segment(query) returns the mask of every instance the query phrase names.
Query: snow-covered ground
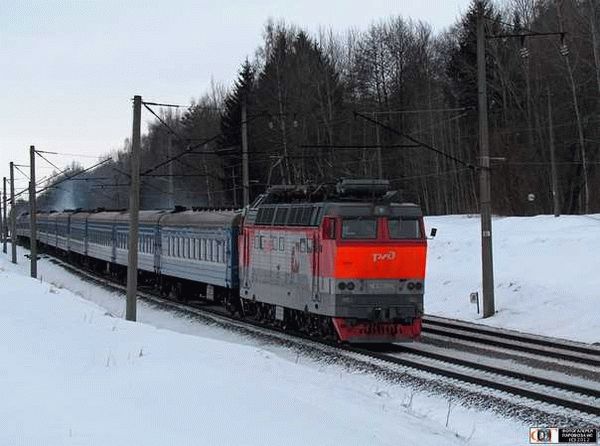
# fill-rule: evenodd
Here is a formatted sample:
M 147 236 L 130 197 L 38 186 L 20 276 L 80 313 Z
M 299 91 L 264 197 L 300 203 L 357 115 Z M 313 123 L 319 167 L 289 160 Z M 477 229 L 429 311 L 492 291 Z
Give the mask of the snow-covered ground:
M 86 282 L 43 258 L 39 263 L 39 280 L 29 279 L 25 251 L 19 248 L 19 265 L 13 265 L 0 253 L 0 396 L 0 444 L 21 445 L 125 445 L 204 444 L 217 445 L 320 444 L 376 445 L 527 444 L 528 425 L 454 404 L 448 417 L 448 401 L 442 396 L 423 393 L 341 365 L 325 363 L 215 325 L 208 325 L 142 303 L 138 305 L 138 324 L 123 321 L 124 297 Z M 482 321 L 468 298 L 470 292 L 481 289 L 479 219 L 465 216 L 429 217 L 426 226 L 439 228 L 437 237 L 429 243 L 426 312 L 536 333 L 593 342 L 600 342 L 600 216 L 494 218 L 494 248 L 497 315 Z
M 475 321 L 491 325 L 544 335 L 589 342 L 600 342 L 600 215 L 555 217 L 544 215 L 533 217 L 498 217 L 493 219 L 493 245 L 496 309 L 498 314 L 485 320 L 477 313 L 475 305 L 469 302 L 470 291 L 481 291 L 481 250 L 479 217 L 457 216 L 426 217 L 426 226 L 439 228 L 436 237 L 429 242 L 425 304 L 426 313 L 442 316 Z
M 124 305 L 122 296 L 91 285 L 43 259 L 39 263 L 40 281 L 28 278 L 28 262 L 19 248 L 19 265 L 13 265 L 0 253 L 0 421 L 0 444 L 5 445 L 270 445 L 399 445 L 504 445 L 527 444 L 528 425 L 497 417 L 491 412 L 477 412 L 454 403 L 448 413 L 448 401 L 442 396 L 430 395 L 339 365 L 327 363 L 296 354 L 281 346 L 265 345 L 218 327 L 203 324 L 139 303 L 139 323 L 130 323 L 119 317 Z

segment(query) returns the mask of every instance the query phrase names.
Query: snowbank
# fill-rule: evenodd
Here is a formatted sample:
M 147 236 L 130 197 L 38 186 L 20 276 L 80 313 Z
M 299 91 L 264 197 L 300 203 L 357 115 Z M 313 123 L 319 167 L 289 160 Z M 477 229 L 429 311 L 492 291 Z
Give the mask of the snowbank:
M 20 254 L 18 266 L 8 263 L 5 256 L 0 255 L 0 393 L 3 399 L 0 408 L 0 444 L 21 445 L 228 445 L 394 445 L 401 444 L 430 445 L 487 444 L 491 434 L 497 444 L 516 444 L 527 437 L 527 426 L 457 406 L 453 407 L 446 428 L 447 402 L 442 398 L 420 394 L 400 385 L 394 385 L 340 366 L 321 363 L 265 346 L 237 344 L 203 336 L 183 334 L 141 323 L 131 323 L 112 316 L 103 308 L 82 298 L 59 286 L 26 277 L 27 264 Z M 141 305 L 141 317 L 158 319 L 163 316 L 162 324 L 167 325 L 176 317 Z M 40 273 L 49 281 L 55 268 L 44 259 L 40 263 Z M 81 286 L 78 279 L 63 272 L 60 276 L 67 286 Z M 87 283 L 88 294 L 96 297 L 104 292 Z
M 426 217 L 426 227 L 438 227 L 437 237 L 429 242 L 425 307 L 427 313 L 459 319 L 474 320 L 481 323 L 539 334 L 589 342 L 600 342 L 600 215 L 554 217 L 545 216 L 493 218 L 493 244 L 496 308 L 498 313 L 492 318 L 480 319 L 475 305 L 469 303 L 469 292 L 481 290 L 481 259 L 480 222 L 479 217 L 457 216 Z

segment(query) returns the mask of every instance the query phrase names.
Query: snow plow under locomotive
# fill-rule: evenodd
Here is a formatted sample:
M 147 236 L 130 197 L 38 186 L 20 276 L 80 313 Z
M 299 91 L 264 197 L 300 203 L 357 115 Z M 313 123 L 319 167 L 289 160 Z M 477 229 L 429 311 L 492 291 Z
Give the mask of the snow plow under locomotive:
M 183 300 L 200 298 L 219 303 L 243 316 L 329 338 L 350 342 L 394 342 L 418 338 L 421 331 L 426 255 L 427 246 L 421 210 L 417 205 L 397 202 L 395 191 L 388 191 L 388 182 L 381 180 L 343 180 L 335 186 L 277 186 L 271 188 L 244 211 L 217 210 L 140 211 L 139 267 L 141 283 L 153 285 L 165 294 L 174 294 Z M 38 214 L 38 243 L 114 275 L 123 275 L 126 268 L 128 239 L 128 212 L 95 212 L 65 211 Z M 20 238 L 29 239 L 29 217 L 24 213 L 18 218 L 17 234 Z

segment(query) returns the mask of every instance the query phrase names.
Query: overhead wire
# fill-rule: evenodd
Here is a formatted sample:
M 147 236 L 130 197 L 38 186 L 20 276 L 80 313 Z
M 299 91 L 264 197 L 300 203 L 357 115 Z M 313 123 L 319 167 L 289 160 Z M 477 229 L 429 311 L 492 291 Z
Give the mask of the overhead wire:
M 390 132 L 403 137 L 411 141 L 416 144 L 418 144 L 427 149 L 456 163 L 457 163 L 474 170 L 475 166 L 472 164 L 447 153 L 413 137 L 410 135 L 400 131 L 358 112 L 354 112 L 355 116 L 360 117 Z
M 37 151 L 35 151 L 36 154 L 49 164 L 56 169 L 60 171 L 62 169 L 57 166 L 57 165 L 53 163 L 49 160 L 43 155 Z
M 30 176 L 24 172 L 20 169 L 19 165 L 13 164 L 13 167 L 19 172 L 23 175 L 29 180 L 30 180 Z

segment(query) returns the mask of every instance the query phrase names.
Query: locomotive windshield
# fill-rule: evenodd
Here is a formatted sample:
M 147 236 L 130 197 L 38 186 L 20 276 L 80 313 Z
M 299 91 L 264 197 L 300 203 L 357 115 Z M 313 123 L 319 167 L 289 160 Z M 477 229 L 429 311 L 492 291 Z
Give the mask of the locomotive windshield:
M 342 222 L 342 239 L 375 239 L 377 236 L 377 221 L 373 218 L 362 218 L 344 218 Z
M 395 239 L 417 239 L 422 238 L 419 221 L 416 219 L 408 219 L 392 218 L 388 220 L 388 230 L 390 238 Z

